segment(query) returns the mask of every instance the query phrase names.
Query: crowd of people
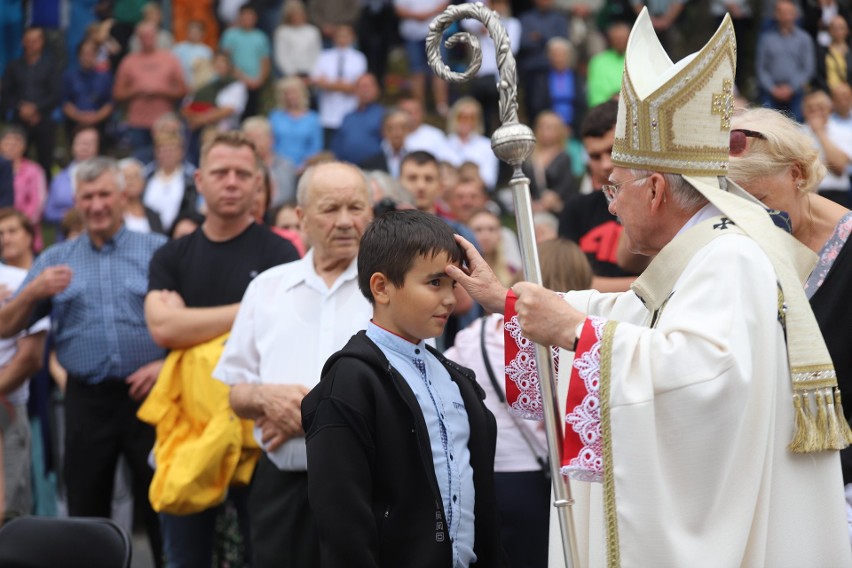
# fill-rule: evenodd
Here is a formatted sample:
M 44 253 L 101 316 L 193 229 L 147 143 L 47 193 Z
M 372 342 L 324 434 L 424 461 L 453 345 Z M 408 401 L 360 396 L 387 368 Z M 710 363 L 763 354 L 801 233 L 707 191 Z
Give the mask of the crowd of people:
M 445 0 L 290 0 L 262 3 L 119 0 L 110 6 L 77 7 L 64 25 L 31 0 L 30 21 L 6 21 L 0 53 L 0 345 L 0 432 L 3 442 L 0 509 L 8 517 L 25 514 L 118 517 L 122 490 L 147 534 L 156 566 L 320 566 L 418 555 L 426 567 L 449 555 L 455 567 L 479 559 L 500 566 L 497 534 L 511 566 L 547 566 L 550 485 L 543 429 L 508 412 L 517 402 L 502 378 L 520 372 L 502 351 L 519 319 L 502 315 L 505 290 L 523 279 L 507 170 L 491 151 L 489 135 L 499 126 L 496 53 L 484 27 L 468 20 L 451 28 L 479 36 L 484 63 L 470 84 L 448 84 L 431 74 L 424 54 L 429 22 L 451 3 Z M 792 0 L 776 0 L 753 16 L 749 2 L 710 2 L 710 18 L 682 1 L 647 3 L 648 16 L 665 50 L 676 60 L 693 47 L 683 25 L 696 16 L 707 29 L 689 31 L 703 42 L 730 9 L 740 71 L 712 94 L 714 114 L 731 128 L 729 177 L 770 208 L 787 212 L 779 222 L 820 259 L 805 288 L 836 368 L 840 393 L 852 400 L 846 312 L 837 307 L 851 277 L 848 241 L 852 224 L 852 98 L 848 10 L 834 0 L 800 6 Z M 522 115 L 535 129 L 536 147 L 526 164 L 546 289 L 626 293 L 668 242 L 643 243 L 626 206 L 612 204 L 624 184 L 648 185 L 664 199 L 679 182 L 635 169 L 628 179 L 616 127 L 630 29 L 645 3 L 637 1 L 493 0 L 484 3 L 499 13 L 518 63 Z M 376 392 L 375 373 L 390 364 L 413 391 L 428 428 L 399 420 L 411 400 L 383 391 L 381 416 L 394 436 L 379 436 L 358 390 L 337 400 L 333 376 L 354 359 L 366 365 L 357 388 Z M 397 486 L 396 477 L 423 477 L 421 455 L 399 456 L 407 430 L 432 451 L 437 487 Z M 458 365 L 473 369 L 497 422 L 496 458 L 482 455 L 493 433 L 472 392 L 448 386 L 467 380 Z M 455 274 L 462 287 L 437 276 L 441 264 L 460 264 L 462 255 L 494 276 L 488 296 L 466 275 Z M 568 341 L 531 325 L 524 332 L 565 349 L 594 326 L 587 321 Z M 372 524 L 419 532 L 387 537 L 411 544 L 379 542 Z M 680 201 L 678 215 L 654 217 L 671 229 L 698 210 Z M 421 275 L 441 300 L 425 300 L 407 282 Z M 352 468 L 343 503 L 332 492 L 342 467 Z M 452 68 L 465 68 L 467 52 L 457 47 L 442 54 Z M 430 528 L 416 524 L 411 514 L 437 503 Z M 538 296 L 521 285 L 518 315 Z M 470 473 L 470 466 L 496 471 L 492 484 Z M 852 484 L 852 459 L 844 453 L 843 481 Z M 431 324 L 416 323 L 416 310 L 433 309 Z M 417 249 L 400 226 L 429 243 Z M 469 242 L 460 250 L 446 236 L 455 233 Z M 380 497 L 364 493 L 371 482 L 384 487 Z M 564 318 L 573 333 L 580 322 L 573 311 Z M 733 117 L 715 97 L 741 108 Z M 580 300 L 571 299 L 572 310 L 591 313 Z M 443 408 L 468 411 L 444 420 Z M 356 468 L 377 459 L 379 472 Z

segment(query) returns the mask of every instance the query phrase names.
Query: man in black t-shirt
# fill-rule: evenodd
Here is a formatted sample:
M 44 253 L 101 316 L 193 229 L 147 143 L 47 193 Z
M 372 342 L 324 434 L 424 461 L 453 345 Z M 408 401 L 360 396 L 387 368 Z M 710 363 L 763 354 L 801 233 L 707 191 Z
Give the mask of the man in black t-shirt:
M 559 236 L 576 242 L 586 255 L 592 267 L 594 276 L 592 287 L 602 292 L 627 291 L 635 277 L 618 266 L 617 253 L 623 229 L 616 216 L 610 213 L 607 201 L 601 189 L 602 185 L 608 183 L 613 168 L 611 157 L 618 106 L 616 101 L 609 101 L 591 109 L 582 123 L 581 136 L 588 157 L 587 170 L 593 189 L 592 193 L 576 195 L 567 200 L 560 215 L 559 226 Z
M 253 222 L 251 208 L 261 181 L 260 163 L 253 144 L 240 132 L 225 132 L 217 135 L 202 151 L 200 167 L 195 174 L 196 186 L 206 201 L 208 214 L 202 226 L 193 233 L 164 245 L 152 257 L 149 272 L 149 290 L 145 300 L 146 322 L 153 338 L 161 346 L 171 349 L 188 348 L 216 338 L 231 329 L 243 295 L 251 280 L 266 269 L 298 259 L 298 253 L 291 243 Z M 187 516 L 160 513 L 165 553 L 169 564 L 209 566 L 212 560 L 216 516 L 221 506 Z M 231 487 L 228 499 L 237 508 L 243 540 L 248 544 L 249 533 L 246 512 L 246 490 Z

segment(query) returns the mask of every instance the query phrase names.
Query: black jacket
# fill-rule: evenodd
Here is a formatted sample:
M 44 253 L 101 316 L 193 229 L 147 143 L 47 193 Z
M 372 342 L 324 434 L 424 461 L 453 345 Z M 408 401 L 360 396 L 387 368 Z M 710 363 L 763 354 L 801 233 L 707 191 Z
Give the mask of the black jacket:
M 429 437 L 421 408 L 404 378 L 393 368 L 379 348 L 362 331 L 352 337 L 344 349 L 329 358 L 323 370 L 321 382 L 302 401 L 302 419 L 307 445 L 309 500 L 320 535 L 321 568 L 403 567 L 410 568 L 452 568 L 452 553 L 438 483 L 435 475 Z M 483 403 L 484 394 L 471 372 L 429 349 L 444 365 L 461 392 L 470 422 L 469 445 L 475 490 L 475 540 L 476 566 L 493 568 L 507 565 L 499 540 L 499 525 L 493 478 L 493 466 L 496 438 L 496 420 Z

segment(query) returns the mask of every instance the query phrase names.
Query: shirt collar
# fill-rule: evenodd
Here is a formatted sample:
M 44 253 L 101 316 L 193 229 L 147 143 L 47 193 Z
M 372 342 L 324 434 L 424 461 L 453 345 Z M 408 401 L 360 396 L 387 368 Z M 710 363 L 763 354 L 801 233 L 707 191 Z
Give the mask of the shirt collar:
M 415 344 L 391 332 L 376 324 L 371 320 L 368 324 L 368 335 L 379 345 L 393 352 L 408 358 L 424 358 L 426 347 L 424 339 Z
M 99 252 L 108 251 L 113 249 L 120 245 L 125 238 L 127 233 L 127 230 L 123 222 L 117 232 L 110 238 L 105 241 L 103 246 L 99 249 L 94 245 L 87 232 L 81 233 L 80 238 L 85 239 L 86 242 L 91 249 Z
M 325 285 L 325 283 L 316 271 L 314 263 L 314 250 L 311 248 L 301 260 L 295 262 L 300 263 L 301 269 L 294 273 L 290 282 L 285 285 L 288 290 L 300 284 L 317 283 L 321 283 L 323 290 L 330 294 L 334 292 L 345 283 L 356 278 L 357 278 L 357 256 L 353 259 L 341 275 L 338 277 L 330 288 Z

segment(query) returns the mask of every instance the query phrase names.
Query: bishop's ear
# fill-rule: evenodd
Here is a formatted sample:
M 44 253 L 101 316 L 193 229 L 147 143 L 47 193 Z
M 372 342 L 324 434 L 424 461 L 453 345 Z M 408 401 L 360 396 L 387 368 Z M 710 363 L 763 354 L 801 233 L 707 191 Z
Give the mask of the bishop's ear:
M 652 209 L 659 209 L 661 205 L 667 202 L 667 194 L 669 190 L 668 184 L 663 176 L 659 174 L 653 174 L 648 178 L 649 190 L 648 194 L 651 201 L 651 205 Z
M 390 302 L 389 291 L 390 284 L 386 276 L 380 272 L 375 272 L 370 278 L 370 289 L 376 305 L 386 305 Z

